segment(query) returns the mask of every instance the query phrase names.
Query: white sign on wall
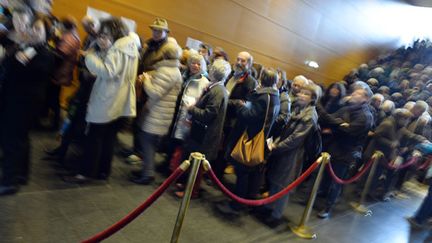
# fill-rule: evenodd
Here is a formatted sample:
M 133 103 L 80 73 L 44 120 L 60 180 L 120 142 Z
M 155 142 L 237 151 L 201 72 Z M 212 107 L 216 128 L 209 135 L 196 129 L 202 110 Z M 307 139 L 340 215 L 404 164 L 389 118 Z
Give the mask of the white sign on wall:
M 88 7 L 87 10 L 87 16 L 89 16 L 93 18 L 98 20 L 99 22 L 102 20 L 112 17 L 112 16 L 110 13 L 100 10 L 94 8 Z M 124 17 L 120 17 L 121 19 L 131 32 L 136 32 L 136 23 L 135 21 Z

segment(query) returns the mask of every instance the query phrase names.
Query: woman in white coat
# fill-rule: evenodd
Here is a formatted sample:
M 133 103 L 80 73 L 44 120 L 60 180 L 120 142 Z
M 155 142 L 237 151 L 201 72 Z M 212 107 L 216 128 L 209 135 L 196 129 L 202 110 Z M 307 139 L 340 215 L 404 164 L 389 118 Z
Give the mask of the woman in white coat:
M 154 179 L 154 159 L 156 147 L 162 137 L 168 134 L 173 120 L 177 99 L 181 89 L 182 83 L 182 77 L 179 68 L 180 63 L 179 59 L 182 53 L 181 49 L 176 42 L 171 41 L 162 47 L 163 59 L 154 65 L 156 70 L 141 74 L 138 80 L 142 82 L 142 86 L 148 98 L 144 106 L 138 122 L 139 130 L 137 136 L 139 143 L 139 147 L 138 152 L 143 160 L 143 169 L 137 173 L 132 173 L 131 181 L 138 184 L 150 184 Z
M 88 70 L 97 77 L 91 93 L 88 105 L 86 118 L 87 124 L 85 151 L 77 172 L 79 173 L 74 176 L 67 176 L 63 179 L 68 182 L 83 182 L 87 181 L 88 177 L 94 177 L 98 179 L 105 179 L 110 175 L 113 152 L 116 135 L 118 131 L 121 118 L 136 116 L 136 107 L 135 84 L 137 72 L 139 56 L 137 45 L 133 38 L 128 35 L 127 27 L 123 24 L 121 20 L 116 18 L 112 18 L 101 22 L 97 43 L 101 49 L 109 49 L 105 58 L 101 58 L 91 51 L 85 54 L 85 62 Z

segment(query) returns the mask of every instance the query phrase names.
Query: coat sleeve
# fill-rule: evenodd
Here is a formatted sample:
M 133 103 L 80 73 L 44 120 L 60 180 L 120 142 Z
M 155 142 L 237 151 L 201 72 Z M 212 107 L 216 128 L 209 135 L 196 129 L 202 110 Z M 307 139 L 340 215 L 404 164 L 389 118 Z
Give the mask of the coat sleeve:
M 224 99 L 224 96 L 220 94 L 214 93 L 210 92 L 207 97 L 207 101 L 203 108 L 200 108 L 196 106 L 192 107 L 189 111 L 193 118 L 203 123 L 208 125 L 209 124 L 216 118 L 220 110 L 220 108 Z M 201 97 L 205 99 L 205 96 Z
M 329 114 L 324 108 L 320 102 L 316 105 L 317 112 L 319 115 L 320 124 L 322 123 L 323 125 L 328 126 L 338 126 L 344 122 L 342 119 L 338 118 L 333 114 Z M 335 114 L 339 114 L 339 112 L 343 112 L 340 110 Z
M 280 111 L 278 116 L 275 121 L 276 123 L 285 124 L 289 121 L 291 110 L 291 101 L 287 93 L 282 93 L 280 96 Z
M 400 130 L 400 131 L 402 135 L 401 138 L 401 140 L 405 140 L 409 142 L 411 146 L 412 145 L 413 145 L 425 142 L 428 140 L 426 138 L 420 135 L 418 135 L 410 131 L 406 128 L 405 127 Z
M 393 141 L 386 136 L 388 133 L 388 132 L 392 131 L 392 129 L 390 125 L 386 122 L 383 122 L 376 128 L 374 137 L 378 143 L 388 148 L 391 148 L 393 144 L 394 141 Z
M 246 87 L 245 87 L 247 95 L 251 94 L 256 88 L 257 87 L 257 83 L 255 79 L 251 78 L 247 80 L 245 84 Z M 228 102 L 228 107 L 235 107 L 239 106 L 239 99 L 230 99 Z
M 78 39 L 77 39 L 71 35 L 67 35 L 59 44 L 57 47 L 57 51 L 59 51 L 62 55 L 63 56 L 71 56 L 76 55 L 80 47 L 80 43 Z
M 348 127 L 342 127 L 340 126 L 334 127 L 337 131 L 343 135 L 355 136 L 359 136 L 366 132 L 371 128 L 369 127 L 368 129 L 368 124 L 371 124 L 370 120 L 368 119 L 366 115 L 362 115 L 357 117 L 351 122 L 350 122 Z
M 90 53 L 86 55 L 85 62 L 87 67 L 89 71 L 97 76 L 102 78 L 104 80 L 111 79 L 115 77 L 119 73 L 123 67 L 122 63 L 122 59 L 120 51 L 112 49 L 108 51 L 108 53 L 104 60 L 99 57 L 94 53 Z
M 297 124 L 295 128 L 291 134 L 286 138 L 282 140 L 277 143 L 275 148 L 272 152 L 272 153 L 277 154 L 279 154 L 293 149 L 300 146 L 303 146 L 306 138 L 313 126 L 312 119 L 307 119 L 309 120 L 303 120 Z
M 173 82 L 165 75 L 162 73 L 157 71 L 150 74 L 150 78 L 146 79 L 144 79 L 143 84 L 143 88 L 145 92 L 149 97 L 150 98 L 154 100 L 158 100 L 162 98 L 164 96 L 171 90 Z
M 267 101 L 263 99 L 257 99 L 257 100 L 250 102 L 249 105 L 246 105 L 239 107 L 238 112 L 238 117 L 243 120 L 248 121 L 254 121 L 262 119 L 266 114 L 265 114 L 267 106 Z

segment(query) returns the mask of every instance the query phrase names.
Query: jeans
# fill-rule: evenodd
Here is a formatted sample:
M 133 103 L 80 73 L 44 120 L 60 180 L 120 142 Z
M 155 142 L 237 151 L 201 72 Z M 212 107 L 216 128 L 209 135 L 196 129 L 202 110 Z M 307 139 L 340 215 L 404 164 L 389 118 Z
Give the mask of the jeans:
M 416 221 L 420 224 L 422 224 L 432 217 L 432 185 L 430 185 L 429 188 L 428 193 L 426 197 L 414 217 Z
M 283 213 L 284 210 L 289 198 L 289 193 L 288 193 L 282 197 L 274 202 L 270 204 L 266 205 L 266 207 L 272 210 L 272 212 L 271 216 L 274 218 L 279 219 L 282 217 Z M 286 188 L 276 184 L 270 183 L 269 188 L 269 192 L 271 196 L 274 195 L 284 189 Z
M 332 178 L 329 178 L 328 184 L 328 188 L 325 188 L 327 195 L 326 208 L 330 208 L 335 204 L 337 199 L 340 195 L 342 190 L 342 185 L 335 182 L 334 182 Z M 335 173 L 339 178 L 344 179 L 345 179 L 349 171 L 349 165 L 344 163 L 337 163 L 337 162 L 332 164 L 332 167 Z
M 141 130 L 138 130 L 136 136 L 138 140 L 139 146 L 138 152 L 143 161 L 142 166 L 142 178 L 154 177 L 155 165 L 154 160 L 156 152 L 156 148 L 161 137 L 158 135 L 153 134 L 145 132 Z
M 243 198 L 254 199 L 259 195 L 259 188 L 262 182 L 263 178 L 262 166 L 260 165 L 252 167 L 249 167 L 235 161 L 233 164 L 235 168 L 235 172 L 237 177 L 235 188 L 235 194 L 238 196 Z M 235 209 L 239 209 L 243 207 L 239 204 L 233 203 L 232 206 Z

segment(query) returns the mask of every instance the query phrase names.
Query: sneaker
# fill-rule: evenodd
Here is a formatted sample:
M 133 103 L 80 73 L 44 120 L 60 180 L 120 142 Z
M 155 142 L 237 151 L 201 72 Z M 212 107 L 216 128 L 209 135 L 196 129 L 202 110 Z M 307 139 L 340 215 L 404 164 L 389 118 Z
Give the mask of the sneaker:
M 331 209 L 327 208 L 323 210 L 318 213 L 317 216 L 322 219 L 326 219 L 330 217 L 330 210 Z
M 133 154 L 129 156 L 125 159 L 126 164 L 127 163 L 133 165 L 141 164 L 142 163 L 142 159 L 138 156 L 134 154 Z
M 216 207 L 217 211 L 221 213 L 222 215 L 229 216 L 233 216 L 237 217 L 240 216 L 240 213 L 236 210 L 232 208 L 229 202 L 225 201 L 222 202 L 218 203 L 217 202 Z
M 63 176 L 62 180 L 68 183 L 81 184 L 86 183 L 90 181 L 87 177 L 83 176 L 84 175 L 76 174 L 78 175 L 70 176 Z

